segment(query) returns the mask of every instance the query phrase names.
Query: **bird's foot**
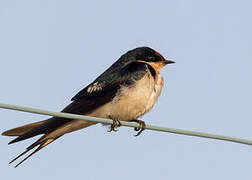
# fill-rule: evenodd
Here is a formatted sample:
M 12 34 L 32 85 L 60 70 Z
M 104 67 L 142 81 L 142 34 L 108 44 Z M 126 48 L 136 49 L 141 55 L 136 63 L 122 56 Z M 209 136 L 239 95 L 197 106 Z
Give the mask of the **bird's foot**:
M 133 136 L 139 136 L 143 131 L 144 129 L 145 131 L 146 126 L 145 122 L 141 120 L 133 120 L 130 122 L 134 122 L 138 123 L 139 127 L 135 127 L 134 130 L 137 131 L 137 134 Z
M 111 119 L 113 120 L 113 124 L 111 124 L 110 129 L 107 131 L 110 132 L 115 131 L 115 132 L 119 130 L 115 129 L 121 126 L 121 125 L 120 121 L 117 119 Z

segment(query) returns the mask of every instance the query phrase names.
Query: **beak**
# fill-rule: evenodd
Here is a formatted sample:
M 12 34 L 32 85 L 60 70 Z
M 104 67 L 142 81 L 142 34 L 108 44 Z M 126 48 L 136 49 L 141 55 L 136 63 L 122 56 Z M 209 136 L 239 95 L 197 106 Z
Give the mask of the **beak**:
M 167 64 L 176 63 L 174 61 L 170 60 L 166 60 L 164 61 L 166 65 Z

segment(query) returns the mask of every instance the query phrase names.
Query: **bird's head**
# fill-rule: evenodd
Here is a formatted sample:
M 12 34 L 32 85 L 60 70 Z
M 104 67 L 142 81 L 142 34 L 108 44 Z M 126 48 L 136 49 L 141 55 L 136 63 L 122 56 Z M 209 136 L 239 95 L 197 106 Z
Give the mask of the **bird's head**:
M 144 61 L 148 63 L 149 62 L 156 62 L 166 64 L 174 63 L 174 61 L 168 60 L 167 60 L 159 53 L 151 48 L 147 47 L 139 47 L 137 48 L 136 48 L 127 52 L 125 55 L 127 56 L 129 60 L 136 61 L 140 61 L 138 60 Z
M 175 62 L 170 60 L 166 60 L 161 54 L 151 48 L 147 47 L 139 47 L 137 48 L 136 48 L 127 52 L 124 56 L 125 58 L 126 56 L 127 61 L 132 62 L 136 61 L 137 62 L 142 62 L 151 65 L 153 68 L 154 66 L 156 70 L 159 70 L 164 66 L 168 64 L 175 63 Z

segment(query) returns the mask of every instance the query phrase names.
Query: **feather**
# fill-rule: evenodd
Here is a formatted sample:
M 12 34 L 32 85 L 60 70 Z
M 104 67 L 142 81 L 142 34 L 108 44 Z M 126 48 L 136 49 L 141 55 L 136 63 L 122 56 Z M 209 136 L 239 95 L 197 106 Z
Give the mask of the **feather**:
M 41 121 L 29 124 L 15 128 L 8 130 L 2 133 L 2 135 L 7 136 L 20 136 L 37 127 L 44 123 L 46 120 L 42 121 Z

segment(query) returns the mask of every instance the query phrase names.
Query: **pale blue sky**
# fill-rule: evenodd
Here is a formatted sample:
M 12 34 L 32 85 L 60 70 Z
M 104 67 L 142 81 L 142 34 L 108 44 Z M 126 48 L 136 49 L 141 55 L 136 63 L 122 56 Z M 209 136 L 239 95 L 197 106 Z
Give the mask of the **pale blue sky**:
M 0 71 L 1 87 L 0 102 L 58 111 L 64 107 L 76 93 L 93 80 L 125 52 L 139 46 L 150 46 L 168 58 L 176 60 L 176 64 L 170 65 L 161 72 L 166 82 L 161 96 L 151 112 L 141 118 L 149 124 L 234 136 L 252 140 L 252 70 L 252 44 L 251 1 L 203 1 L 197 0 L 157 1 L 104 1 L 22 0 L 0 0 Z M 66 135 L 44 149 L 16 169 L 8 165 L 8 161 L 21 152 L 37 138 L 12 145 L 7 145 L 11 138 L 0 136 L 0 160 L 1 178 L 16 179 L 73 179 L 157 179 L 188 179 L 201 180 L 224 179 L 235 180 L 240 179 L 251 180 L 252 147 L 233 143 L 150 131 L 146 131 L 139 137 L 135 138 L 133 129 L 123 127 L 116 133 L 107 133 L 105 127 L 99 125 Z M 45 116 L 0 109 L 0 131 L 46 118 Z

